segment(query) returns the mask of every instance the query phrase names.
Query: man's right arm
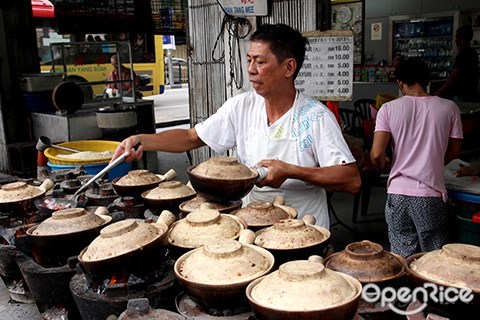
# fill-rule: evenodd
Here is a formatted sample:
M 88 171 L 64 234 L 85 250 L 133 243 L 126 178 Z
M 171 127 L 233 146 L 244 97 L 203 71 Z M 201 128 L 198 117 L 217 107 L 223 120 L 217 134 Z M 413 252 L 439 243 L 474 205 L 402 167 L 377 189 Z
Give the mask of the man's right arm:
M 120 156 L 121 154 L 126 153 L 127 155 L 126 161 L 129 162 L 140 159 L 142 155 L 143 151 L 159 151 L 179 153 L 194 149 L 206 145 L 198 136 L 194 127 L 189 129 L 174 129 L 155 134 L 142 134 L 131 136 L 121 142 L 121 143 L 117 148 L 112 159 L 112 160 Z M 132 148 L 140 142 L 140 147 L 135 151 L 131 151 Z

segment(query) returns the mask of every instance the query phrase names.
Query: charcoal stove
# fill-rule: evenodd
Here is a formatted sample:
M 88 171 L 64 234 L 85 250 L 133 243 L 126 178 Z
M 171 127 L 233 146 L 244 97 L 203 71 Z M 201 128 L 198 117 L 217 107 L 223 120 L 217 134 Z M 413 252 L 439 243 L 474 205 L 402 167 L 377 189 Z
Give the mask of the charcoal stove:
M 141 218 L 143 213 L 145 212 L 145 205 L 134 197 L 130 196 L 126 196 L 117 198 L 112 202 L 116 210 L 124 212 L 126 218 Z
M 186 293 L 182 292 L 175 297 L 175 300 L 177 311 L 182 315 L 188 319 L 215 320 L 213 319 L 222 320 L 259 320 L 254 314 L 249 305 L 238 306 L 234 309 L 221 309 L 211 308 L 204 306 Z
M 113 188 L 111 183 L 102 183 L 97 186 L 86 191 L 85 194 L 88 199 L 89 205 L 98 206 L 107 206 L 111 204 L 119 196 L 115 192 Z
M 69 320 L 78 320 L 82 319 L 69 289 L 69 283 L 71 279 L 76 272 L 76 257 L 72 257 L 67 265 L 61 267 L 45 268 L 35 262 L 33 258 L 22 252 L 18 252 L 16 256 L 16 261 L 26 283 L 38 308 L 41 313 L 58 313 L 58 310 L 64 310 L 67 315 Z
M 11 300 L 21 303 L 33 303 L 34 301 L 32 294 L 25 281 L 17 264 L 16 260 L 16 256 L 19 251 L 14 245 L 6 245 L 0 244 L 0 275 L 9 293 Z
M 70 290 L 75 300 L 77 306 L 81 314 L 84 319 L 104 319 L 110 315 L 114 315 L 119 316 L 127 307 L 128 301 L 132 299 L 147 298 L 150 302 L 151 308 L 158 308 L 175 311 L 175 305 L 174 298 L 180 290 L 173 271 L 174 260 L 168 258 L 156 271 L 150 272 L 140 278 L 132 275 L 116 275 L 109 279 L 95 279 L 85 273 L 79 273 L 74 276 L 70 283 Z

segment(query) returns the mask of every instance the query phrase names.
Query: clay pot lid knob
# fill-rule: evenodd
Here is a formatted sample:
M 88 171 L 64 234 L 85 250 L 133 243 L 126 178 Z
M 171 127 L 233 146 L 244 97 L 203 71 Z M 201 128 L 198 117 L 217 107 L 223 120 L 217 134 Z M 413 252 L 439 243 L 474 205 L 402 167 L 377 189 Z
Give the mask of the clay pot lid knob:
M 380 244 L 368 241 L 369 240 L 364 240 L 364 241 L 352 243 L 346 246 L 345 251 L 347 254 L 357 259 L 368 260 L 373 258 L 377 258 L 381 257 L 384 253 L 384 248 Z
M 3 185 L 2 187 L 1 185 L 1 189 L 7 191 L 13 191 L 27 188 L 27 183 L 22 181 L 18 181 L 20 182 L 15 182 Z
M 243 244 L 254 244 L 254 243 L 256 236 L 254 232 L 252 230 L 248 229 L 242 229 L 239 234 L 239 239 L 238 241 Z
M 311 262 L 318 263 L 324 265 L 324 260 L 325 262 L 324 258 L 318 255 L 311 255 L 310 257 L 309 255 L 308 261 Z
M 213 209 L 214 209 L 214 207 L 211 203 L 205 202 L 206 203 L 202 203 L 199 208 L 200 210 Z
M 286 263 L 282 264 L 279 268 L 279 277 L 287 281 L 293 281 L 298 282 L 303 281 L 309 279 L 319 279 L 325 276 L 325 268 L 322 264 L 316 263 L 312 263 L 309 261 L 296 261 L 296 263 Z
M 116 223 L 104 228 L 100 230 L 100 234 L 102 238 L 113 238 L 132 231 L 138 227 L 138 222 L 132 219 L 127 219 L 129 220 L 120 221 Z
M 299 229 L 303 229 L 306 227 L 306 223 L 302 220 L 288 219 L 283 219 L 285 220 L 280 220 L 274 223 L 272 227 L 272 228 L 277 229 L 284 231 L 295 231 Z
M 480 252 L 477 248 L 470 245 L 451 243 L 452 244 L 447 244 L 442 247 L 444 254 L 448 256 L 462 261 L 480 263 Z
M 70 209 L 66 209 L 57 211 L 52 213 L 52 217 L 50 217 L 54 220 L 59 220 L 70 219 L 82 216 L 86 214 L 85 210 L 81 208 L 72 208 Z
M 212 209 L 202 209 L 204 210 L 199 210 L 192 212 L 186 216 L 186 220 L 190 225 L 195 226 L 205 226 L 212 225 L 218 222 L 221 218 L 219 211 Z
M 204 245 L 203 250 L 205 255 L 210 257 L 217 258 L 228 258 L 237 257 L 241 255 L 243 250 L 242 244 L 237 241 L 231 240 L 233 241 L 226 241 L 222 242 L 216 241 L 211 242 Z

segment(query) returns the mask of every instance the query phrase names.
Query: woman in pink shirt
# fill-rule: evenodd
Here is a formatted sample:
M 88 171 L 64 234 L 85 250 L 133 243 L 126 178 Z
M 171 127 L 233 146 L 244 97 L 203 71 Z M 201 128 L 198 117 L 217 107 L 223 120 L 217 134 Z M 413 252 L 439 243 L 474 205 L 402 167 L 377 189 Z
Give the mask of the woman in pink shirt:
M 387 200 L 385 212 L 391 251 L 407 257 L 417 252 L 426 252 L 441 248 L 449 239 L 447 193 L 444 181 L 444 165 L 459 156 L 463 136 L 459 108 L 454 102 L 435 96 L 430 96 L 426 89 L 429 83 L 429 71 L 425 62 L 419 59 L 408 59 L 400 63 L 394 72 L 403 97 L 384 104 L 377 114 L 374 139 L 370 155 L 373 163 L 379 168 L 384 169 L 391 164 L 390 174 L 387 186 Z M 391 161 L 384 153 L 390 143 L 392 151 Z

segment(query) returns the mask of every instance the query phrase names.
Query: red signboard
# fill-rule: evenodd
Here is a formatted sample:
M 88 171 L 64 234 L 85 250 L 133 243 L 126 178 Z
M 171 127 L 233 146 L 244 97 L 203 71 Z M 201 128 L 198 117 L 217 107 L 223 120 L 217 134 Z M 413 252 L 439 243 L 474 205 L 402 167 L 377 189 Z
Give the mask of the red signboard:
M 38 18 L 54 18 L 54 7 L 52 3 L 50 1 L 46 0 L 31 0 L 32 9 L 33 13 L 33 17 Z

